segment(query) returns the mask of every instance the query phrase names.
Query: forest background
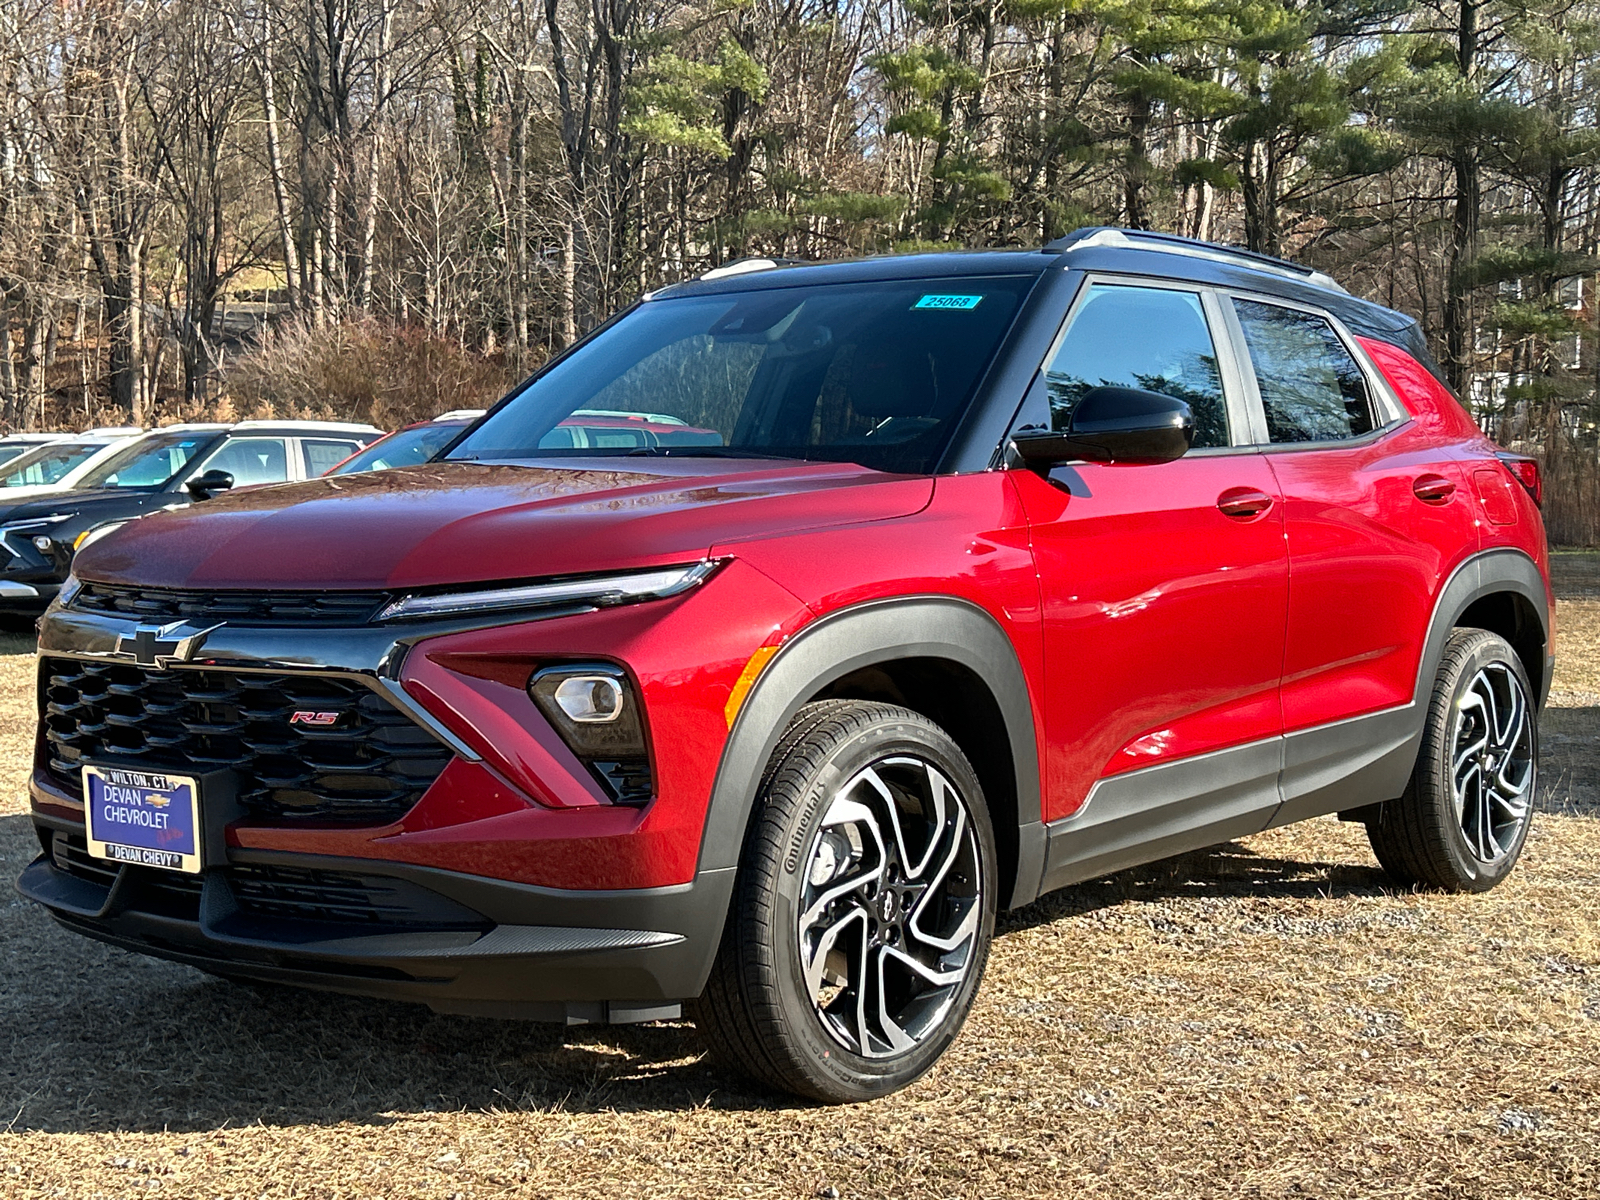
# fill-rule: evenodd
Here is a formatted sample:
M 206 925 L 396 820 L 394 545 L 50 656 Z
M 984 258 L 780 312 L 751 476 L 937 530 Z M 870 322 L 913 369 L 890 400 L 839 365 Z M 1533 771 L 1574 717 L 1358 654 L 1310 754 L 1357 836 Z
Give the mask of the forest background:
M 1417 315 L 1449 380 L 1489 436 L 1543 460 L 1552 540 L 1600 544 L 1600 274 L 1600 0 L 612 0 L 0 0 L 0 427 L 11 430 L 268 415 L 371 420 L 385 427 L 484 402 L 641 293 L 748 254 L 813 259 L 956 246 L 1037 245 L 1091 223 L 1166 230 L 1292 257 L 1331 273 L 1352 291 Z

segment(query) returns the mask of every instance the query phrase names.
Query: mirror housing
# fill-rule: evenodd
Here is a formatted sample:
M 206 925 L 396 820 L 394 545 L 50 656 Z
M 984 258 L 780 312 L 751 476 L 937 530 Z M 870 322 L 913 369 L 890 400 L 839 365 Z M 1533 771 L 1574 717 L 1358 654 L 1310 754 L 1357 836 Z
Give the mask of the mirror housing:
M 185 489 L 196 502 L 209 499 L 219 493 L 234 487 L 235 479 L 231 473 L 212 468 L 189 480 L 185 485 Z
M 1074 409 L 1068 431 L 1058 432 L 1035 428 L 1017 430 L 1010 439 L 1009 456 L 1019 465 L 1045 472 L 1054 467 L 1072 461 L 1136 465 L 1158 464 L 1176 460 L 1185 454 L 1194 440 L 1194 421 L 1188 404 L 1177 398 L 1147 390 L 1102 385 L 1089 390 Z

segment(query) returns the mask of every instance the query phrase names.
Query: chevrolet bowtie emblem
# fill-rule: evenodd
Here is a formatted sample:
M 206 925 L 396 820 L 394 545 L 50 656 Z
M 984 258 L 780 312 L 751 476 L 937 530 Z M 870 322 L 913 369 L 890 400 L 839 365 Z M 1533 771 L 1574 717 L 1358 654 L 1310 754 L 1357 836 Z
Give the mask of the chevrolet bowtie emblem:
M 165 669 L 176 663 L 190 662 L 209 634 L 222 626 L 216 625 L 196 631 L 184 621 L 160 626 L 140 624 L 134 633 L 119 636 L 116 646 L 118 655 L 130 657 L 138 665 Z

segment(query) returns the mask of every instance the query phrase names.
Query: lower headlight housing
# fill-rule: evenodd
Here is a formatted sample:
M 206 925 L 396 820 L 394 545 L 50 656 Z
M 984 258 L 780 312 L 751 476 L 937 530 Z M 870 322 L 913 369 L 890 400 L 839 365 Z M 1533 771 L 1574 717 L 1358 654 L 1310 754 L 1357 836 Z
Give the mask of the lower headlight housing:
M 550 665 L 537 671 L 528 682 L 529 695 L 566 744 L 614 800 L 620 803 L 641 803 L 649 800 L 655 791 L 639 696 L 626 672 L 614 664 L 597 662 Z

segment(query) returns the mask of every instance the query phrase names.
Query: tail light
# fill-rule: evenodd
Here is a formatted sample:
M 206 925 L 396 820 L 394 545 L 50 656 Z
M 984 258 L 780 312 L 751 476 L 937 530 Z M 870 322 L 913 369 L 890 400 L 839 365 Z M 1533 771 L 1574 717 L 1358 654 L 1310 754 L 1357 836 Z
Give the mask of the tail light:
M 1499 453 L 1499 459 L 1530 495 L 1537 507 L 1542 505 L 1542 475 L 1540 466 L 1537 460 L 1529 457 L 1506 453 Z

